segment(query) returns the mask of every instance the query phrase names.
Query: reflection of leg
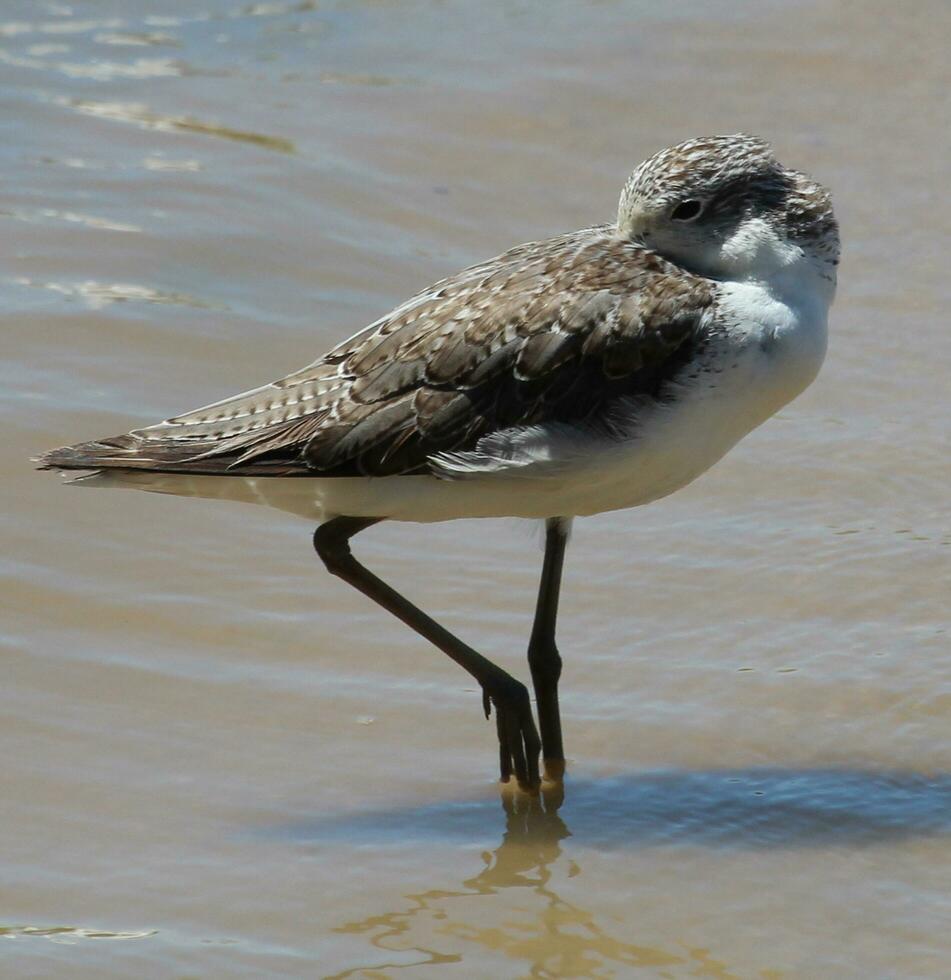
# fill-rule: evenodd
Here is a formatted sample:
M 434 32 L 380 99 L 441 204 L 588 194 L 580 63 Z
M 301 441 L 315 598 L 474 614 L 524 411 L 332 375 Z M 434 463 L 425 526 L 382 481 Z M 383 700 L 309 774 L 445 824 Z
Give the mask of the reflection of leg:
M 495 707 L 500 750 L 501 776 L 504 781 L 514 772 L 520 784 L 532 790 L 539 784 L 538 758 L 541 745 L 531 711 L 530 699 L 526 687 L 503 670 L 458 639 L 358 562 L 351 553 L 349 541 L 352 536 L 376 523 L 378 519 L 338 517 L 320 526 L 314 534 L 314 546 L 329 571 L 359 590 L 436 646 L 472 675 L 482 687 L 484 708 L 488 718 L 490 703 Z
M 528 658 L 536 697 L 546 777 L 559 781 L 564 773 L 564 754 L 558 698 L 558 683 L 563 665 L 555 643 L 555 635 L 561 579 L 570 523 L 570 519 L 552 518 L 546 521 L 545 553 L 534 622 L 528 652 Z
M 532 886 L 539 894 L 548 895 L 547 887 L 553 868 L 562 855 L 561 842 L 572 835 L 557 812 L 561 796 L 553 800 L 551 791 L 556 787 L 547 781 L 542 784 L 541 794 L 502 793 L 502 804 L 506 817 L 506 829 L 500 846 L 493 853 L 484 855 L 486 865 L 478 875 L 464 882 L 467 887 L 482 891 L 515 886 L 519 887 Z M 561 790 L 563 784 L 559 783 L 556 789 Z

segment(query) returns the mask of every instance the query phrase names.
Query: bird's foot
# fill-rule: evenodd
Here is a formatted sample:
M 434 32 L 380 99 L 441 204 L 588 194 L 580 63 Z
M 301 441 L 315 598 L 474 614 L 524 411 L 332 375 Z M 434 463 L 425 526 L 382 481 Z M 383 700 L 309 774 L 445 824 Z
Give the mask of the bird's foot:
M 500 751 L 500 763 L 501 783 L 510 786 L 513 774 L 519 789 L 532 794 L 537 793 L 540 785 L 539 762 L 541 743 L 532 713 L 527 687 L 509 676 L 502 682 L 483 686 L 483 705 L 487 719 L 494 706 Z
M 502 807 L 509 818 L 509 831 L 514 831 L 513 836 L 518 837 L 529 835 L 547 836 L 552 820 L 557 820 L 557 815 L 565 800 L 564 783 L 553 783 L 543 777 L 539 790 L 533 793 L 526 792 L 520 789 L 514 779 L 500 785 L 500 795 Z M 559 837 L 569 836 L 560 819 L 558 822 L 563 832 Z

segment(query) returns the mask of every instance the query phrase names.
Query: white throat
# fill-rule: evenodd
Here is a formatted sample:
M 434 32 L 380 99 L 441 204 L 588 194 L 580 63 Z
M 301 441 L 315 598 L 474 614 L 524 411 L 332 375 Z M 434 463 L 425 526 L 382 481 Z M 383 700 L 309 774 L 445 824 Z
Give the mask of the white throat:
M 825 317 L 834 298 L 836 286 L 836 266 L 818 250 L 807 248 L 777 233 L 773 225 L 761 218 L 754 218 L 745 222 L 729 240 L 720 247 L 713 264 L 720 269 L 722 278 L 727 282 L 758 284 L 778 301 L 813 317 Z

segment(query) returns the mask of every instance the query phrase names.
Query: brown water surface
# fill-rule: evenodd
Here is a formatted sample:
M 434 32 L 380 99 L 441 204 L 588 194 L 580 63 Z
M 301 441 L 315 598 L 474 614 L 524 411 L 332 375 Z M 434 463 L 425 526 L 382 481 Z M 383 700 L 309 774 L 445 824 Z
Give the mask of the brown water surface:
M 948 3 L 506 2 L 43 2 L 6 0 L 0 20 L 2 397 L 3 892 L 0 975 L 14 977 L 947 977 L 951 971 L 951 653 L 948 634 L 949 534 L 949 128 Z M 828 361 L 815 387 L 690 488 L 648 508 L 578 522 L 569 552 L 559 640 L 565 660 L 563 715 L 571 768 L 564 807 L 503 809 L 493 780 L 494 736 L 466 675 L 318 567 L 306 523 L 260 507 L 68 487 L 26 461 L 43 448 L 128 429 L 282 375 L 436 278 L 515 243 L 610 218 L 629 168 L 655 149 L 691 135 L 739 130 L 770 136 L 781 158 L 833 187 L 846 247 Z M 360 538 L 360 553 L 466 638 L 521 675 L 541 549 L 533 531 L 508 522 L 383 527 Z

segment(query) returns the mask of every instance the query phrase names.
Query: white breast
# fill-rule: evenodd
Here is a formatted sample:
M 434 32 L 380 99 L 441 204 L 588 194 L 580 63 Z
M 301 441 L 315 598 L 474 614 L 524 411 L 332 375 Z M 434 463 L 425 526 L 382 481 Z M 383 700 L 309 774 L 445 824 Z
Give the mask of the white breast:
M 592 447 L 589 456 L 575 466 L 564 490 L 574 506 L 564 513 L 585 514 L 643 504 L 667 495 L 684 486 L 709 469 L 741 439 L 803 391 L 817 375 L 826 350 L 826 315 L 821 306 L 795 310 L 756 285 L 725 287 L 719 314 L 726 331 L 696 372 L 689 372 L 675 399 L 650 411 L 646 416 L 636 411 L 630 425 L 630 439 L 615 448 Z

